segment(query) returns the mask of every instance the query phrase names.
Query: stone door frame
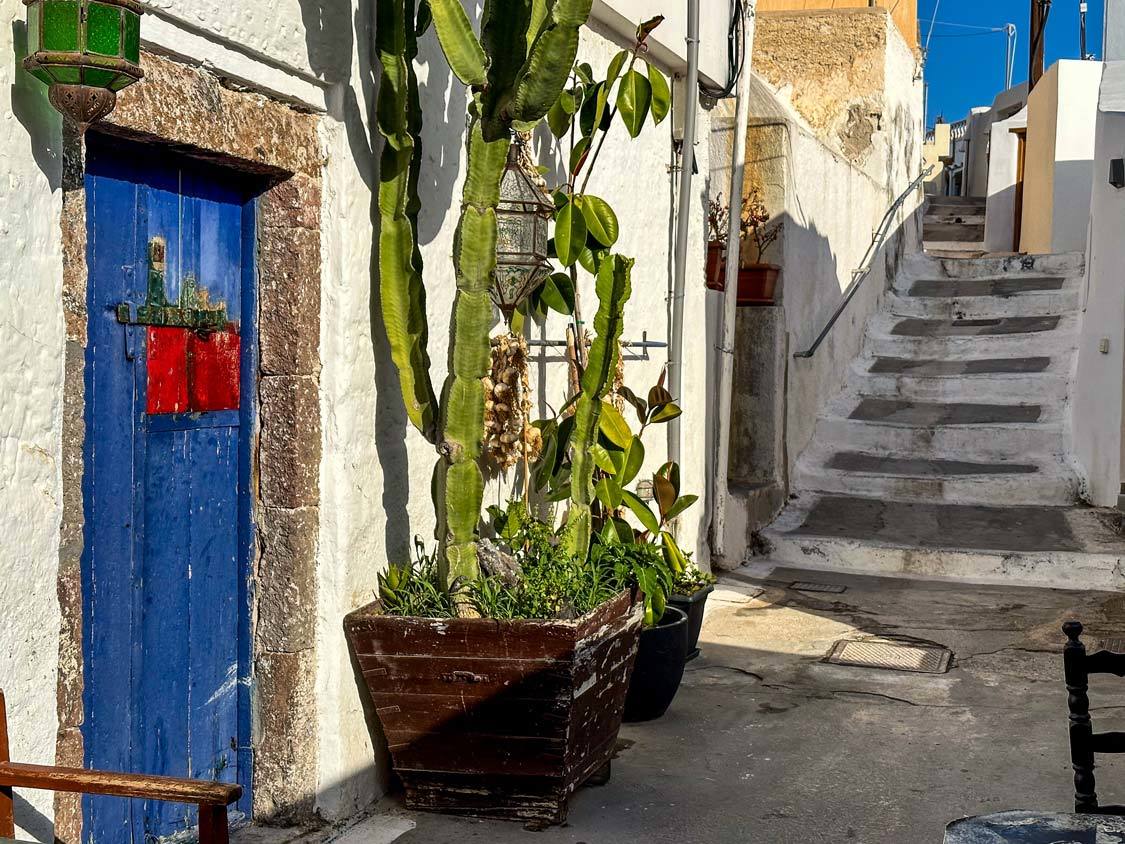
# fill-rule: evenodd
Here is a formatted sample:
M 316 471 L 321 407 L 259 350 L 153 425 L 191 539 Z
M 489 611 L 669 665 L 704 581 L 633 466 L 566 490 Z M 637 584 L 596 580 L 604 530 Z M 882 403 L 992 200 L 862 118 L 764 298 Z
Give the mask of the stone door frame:
M 325 158 L 318 134 L 318 118 L 256 93 L 230 90 L 208 72 L 147 53 L 141 57 L 146 79 L 119 95 L 117 108 L 97 129 L 261 176 L 268 187 L 258 200 L 258 404 L 252 472 L 255 542 L 251 563 L 253 814 L 259 822 L 289 824 L 311 819 L 315 808 L 317 744 L 315 711 L 316 555 L 319 521 L 320 403 L 321 176 Z M 58 592 L 62 621 L 59 649 L 56 764 L 83 766 L 82 556 L 84 524 L 82 479 L 84 438 L 86 314 L 86 223 L 84 143 L 69 126 L 64 132 L 61 231 L 63 251 L 62 303 L 66 330 L 63 407 L 63 516 L 60 541 Z M 55 840 L 71 844 L 81 842 L 81 796 L 60 793 L 55 796 Z

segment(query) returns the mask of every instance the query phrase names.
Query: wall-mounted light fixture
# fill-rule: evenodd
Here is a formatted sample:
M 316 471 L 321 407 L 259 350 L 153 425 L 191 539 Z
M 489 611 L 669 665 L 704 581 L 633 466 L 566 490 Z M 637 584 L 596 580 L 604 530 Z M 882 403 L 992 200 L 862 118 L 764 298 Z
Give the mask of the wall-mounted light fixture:
M 1109 183 L 1114 187 L 1118 189 L 1125 188 L 1125 159 L 1119 158 L 1115 158 L 1110 161 L 1110 166 Z
M 116 105 L 116 93 L 144 77 L 140 62 L 140 18 L 144 8 L 135 0 L 23 0 L 27 7 L 28 55 L 23 63 L 26 69 L 49 86 L 49 100 L 55 108 L 78 125 L 81 131 L 110 113 Z

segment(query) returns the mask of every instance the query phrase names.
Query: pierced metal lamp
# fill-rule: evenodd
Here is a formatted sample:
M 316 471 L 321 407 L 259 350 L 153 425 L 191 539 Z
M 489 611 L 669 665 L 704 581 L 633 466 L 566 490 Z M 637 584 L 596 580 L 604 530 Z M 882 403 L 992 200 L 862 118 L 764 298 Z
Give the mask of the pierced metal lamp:
M 522 142 L 514 141 L 509 148 L 508 157 L 500 188 L 500 201 L 496 211 L 497 223 L 497 262 L 491 292 L 494 302 L 509 319 L 517 306 L 551 274 L 548 259 L 548 231 L 555 207 L 545 189 L 534 180 L 521 160 Z
M 140 64 L 140 18 L 144 7 L 135 0 L 24 0 L 27 10 L 28 54 L 23 67 L 49 86 L 49 100 L 56 109 L 79 125 L 82 131 L 111 112 L 116 105 L 116 93 L 144 76 Z

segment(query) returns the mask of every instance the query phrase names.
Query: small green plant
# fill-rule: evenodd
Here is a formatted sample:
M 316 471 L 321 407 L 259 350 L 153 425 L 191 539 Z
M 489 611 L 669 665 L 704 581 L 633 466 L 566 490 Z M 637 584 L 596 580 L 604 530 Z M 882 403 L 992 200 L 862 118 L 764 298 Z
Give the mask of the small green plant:
M 672 586 L 672 591 L 674 595 L 689 596 L 715 583 L 716 579 L 712 574 L 703 571 L 693 562 L 689 560 L 688 564 L 684 570 L 675 576 Z

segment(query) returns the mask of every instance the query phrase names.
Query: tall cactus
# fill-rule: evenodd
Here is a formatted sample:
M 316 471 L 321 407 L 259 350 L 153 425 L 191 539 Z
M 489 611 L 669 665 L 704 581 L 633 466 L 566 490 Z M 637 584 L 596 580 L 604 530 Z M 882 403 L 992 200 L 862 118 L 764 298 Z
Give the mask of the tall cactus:
M 480 460 L 484 428 L 483 379 L 489 368 L 489 334 L 494 314 L 489 293 L 496 265 L 497 205 L 513 124 L 539 121 L 559 96 L 577 52 L 578 30 L 589 15 L 591 0 L 485 0 L 479 41 L 459 0 L 427 0 L 440 46 L 455 76 L 475 90 L 469 109 L 468 166 L 453 254 L 457 285 L 451 328 L 448 374 L 439 406 L 430 380 L 422 263 L 416 237 L 419 202 L 417 190 L 421 118 L 413 66 L 418 31 L 413 0 L 377 0 L 377 48 L 384 73 L 378 101 L 377 126 L 386 140 L 381 158 L 380 211 L 380 281 L 383 317 L 409 418 L 439 449 L 433 489 L 438 526 L 440 574 L 446 587 L 479 576 L 476 547 L 484 486 Z
M 597 269 L 596 289 L 599 305 L 594 321 L 596 336 L 590 348 L 586 367 L 582 375 L 580 395 L 575 408 L 571 478 L 571 500 L 567 518 L 569 550 L 579 559 L 585 559 L 591 540 L 591 507 L 594 497 L 593 473 L 595 468 L 591 451 L 597 440 L 602 402 L 607 393 L 617 368 L 624 307 L 631 294 L 631 270 L 635 260 L 619 255 L 610 255 L 602 259 Z

